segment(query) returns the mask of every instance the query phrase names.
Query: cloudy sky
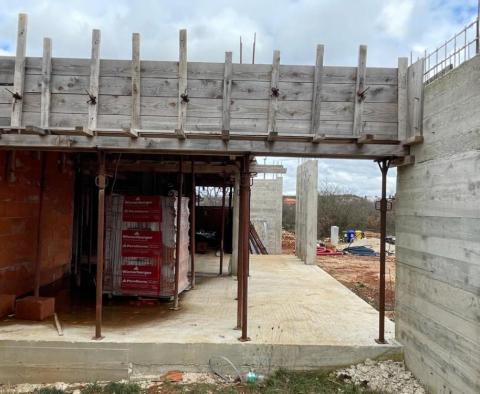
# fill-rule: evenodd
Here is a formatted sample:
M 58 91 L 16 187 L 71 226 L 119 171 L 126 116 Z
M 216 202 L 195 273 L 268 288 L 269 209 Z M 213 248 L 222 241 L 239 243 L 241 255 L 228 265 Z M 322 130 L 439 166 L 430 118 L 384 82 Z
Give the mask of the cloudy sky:
M 368 44 L 368 66 L 396 66 L 398 56 L 409 56 L 411 50 L 420 55 L 427 48 L 433 48 L 458 31 L 475 17 L 478 0 L 232 0 L 228 1 L 206 0 L 115 0 L 109 1 L 75 0 L 0 0 L 0 54 L 13 54 L 15 46 L 16 22 L 19 11 L 28 13 L 29 19 L 27 52 L 29 56 L 40 56 L 43 36 L 52 37 L 54 57 L 90 57 L 90 29 L 99 28 L 102 32 L 102 58 L 131 58 L 131 32 L 140 32 L 142 39 L 142 58 L 154 60 L 176 60 L 178 55 L 177 41 L 179 28 L 188 28 L 189 61 L 224 61 L 225 50 L 232 50 L 238 62 L 238 37 L 243 36 L 245 60 L 249 59 L 253 34 L 257 32 L 256 63 L 271 63 L 272 51 L 279 48 L 283 64 L 314 64 L 315 47 L 319 42 L 325 45 L 325 64 L 355 66 L 359 44 Z M 367 161 L 319 160 L 319 180 L 361 195 L 376 196 L 381 185 L 377 164 Z M 296 159 L 283 159 L 283 163 L 289 169 L 284 181 L 284 193 L 294 193 Z M 393 193 L 395 186 L 395 171 L 391 171 L 389 178 L 389 193 Z M 275 157 L 270 162 L 281 160 Z

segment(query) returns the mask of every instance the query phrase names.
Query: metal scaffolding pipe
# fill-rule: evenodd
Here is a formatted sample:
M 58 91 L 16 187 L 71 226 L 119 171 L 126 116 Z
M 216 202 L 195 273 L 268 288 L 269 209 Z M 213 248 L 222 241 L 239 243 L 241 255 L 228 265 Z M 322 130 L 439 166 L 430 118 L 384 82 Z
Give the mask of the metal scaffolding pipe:
M 41 238 L 42 232 L 42 225 L 41 227 L 43 209 L 44 197 L 45 181 L 46 159 L 46 153 L 40 152 L 40 172 L 39 195 L 39 204 L 37 224 L 37 241 L 36 260 L 34 282 L 34 296 L 38 298 L 40 294 L 41 276 L 41 270 L 42 246 L 42 242 Z
M 387 206 L 386 187 L 388 170 L 390 163 L 390 159 L 382 159 L 377 162 L 381 171 L 382 177 L 382 191 L 380 205 L 380 263 L 379 298 L 379 333 L 377 341 L 379 343 L 386 343 L 384 335 L 385 333 L 385 275 L 386 253 L 386 224 Z
M 225 210 L 226 198 L 225 193 L 226 195 L 225 175 L 224 177 L 222 187 L 222 199 L 221 218 L 220 251 L 220 258 L 219 275 L 223 275 L 224 250 L 224 246 L 225 224 Z
M 237 255 L 237 324 L 236 329 L 242 329 L 243 297 L 243 269 L 244 261 L 243 257 L 244 253 L 244 246 L 243 248 L 244 239 L 243 235 L 246 230 L 245 229 L 245 225 L 242 219 L 245 214 L 243 201 L 244 197 L 242 193 L 242 176 L 244 165 L 243 160 L 241 163 L 241 172 L 239 175 L 240 179 L 239 186 L 239 210 L 238 233 L 238 237 L 237 246 L 238 250 Z
M 242 330 L 241 341 L 249 341 L 248 332 L 248 288 L 249 266 L 249 234 L 250 212 L 250 175 L 249 170 L 250 160 L 250 156 L 244 156 L 244 164 L 242 169 L 240 190 L 241 198 L 241 203 L 243 207 L 242 211 L 241 220 L 243 224 L 241 234 L 243 240 L 242 245 L 243 252 L 242 255 L 242 270 L 241 268 L 242 276 L 242 322 L 241 326 Z
M 191 164 L 192 168 L 191 177 L 192 175 L 191 192 L 191 200 L 190 204 L 191 208 L 190 216 L 191 214 L 190 242 L 191 264 L 191 288 L 194 289 L 195 287 L 195 246 L 196 248 L 195 241 L 195 237 L 196 233 L 195 229 L 196 225 L 196 189 L 195 178 L 194 163 L 192 160 Z
M 94 339 L 99 340 L 103 338 L 101 333 L 102 327 L 102 317 L 103 305 L 102 301 L 103 293 L 103 279 L 104 257 L 105 205 L 105 190 L 106 184 L 105 161 L 105 154 L 101 151 L 98 158 L 99 160 L 99 168 L 96 182 L 98 189 L 98 207 L 97 230 L 97 253 L 96 276 L 96 320 L 95 335 Z
M 179 309 L 179 278 L 180 256 L 180 252 L 181 244 L 180 239 L 181 233 L 180 228 L 181 224 L 182 206 L 183 184 L 183 160 L 184 159 L 180 158 L 179 163 L 178 186 L 177 184 L 178 192 L 177 200 L 176 235 L 176 242 L 175 265 L 175 272 L 174 295 L 174 304 L 172 309 L 177 310 Z

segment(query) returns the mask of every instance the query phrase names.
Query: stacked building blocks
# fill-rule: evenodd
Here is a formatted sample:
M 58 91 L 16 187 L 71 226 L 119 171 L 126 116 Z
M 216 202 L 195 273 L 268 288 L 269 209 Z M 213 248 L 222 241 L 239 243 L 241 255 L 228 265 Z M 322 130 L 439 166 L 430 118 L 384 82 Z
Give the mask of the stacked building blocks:
M 12 294 L 0 294 L 0 318 L 3 318 L 9 315 L 14 313 L 14 311 L 16 296 Z
M 53 316 L 55 312 L 55 298 L 49 297 L 38 297 L 30 296 L 17 300 L 16 305 L 15 316 L 17 319 L 26 320 L 42 321 L 49 317 Z

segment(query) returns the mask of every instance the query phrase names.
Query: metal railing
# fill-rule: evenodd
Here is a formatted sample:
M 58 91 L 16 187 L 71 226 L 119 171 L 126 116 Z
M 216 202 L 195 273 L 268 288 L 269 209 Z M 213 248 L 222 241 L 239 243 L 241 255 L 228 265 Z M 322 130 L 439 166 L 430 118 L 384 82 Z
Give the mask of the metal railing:
M 424 59 L 424 83 L 428 84 L 434 80 L 442 76 L 479 53 L 479 18 L 466 26 L 443 44 L 430 53 L 425 52 Z

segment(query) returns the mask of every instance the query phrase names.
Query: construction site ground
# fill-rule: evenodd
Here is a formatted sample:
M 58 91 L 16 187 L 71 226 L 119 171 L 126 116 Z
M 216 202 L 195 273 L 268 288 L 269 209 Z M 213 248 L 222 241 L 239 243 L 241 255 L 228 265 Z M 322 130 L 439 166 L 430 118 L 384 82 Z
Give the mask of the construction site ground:
M 379 272 L 379 257 L 373 256 L 358 256 L 346 254 L 342 256 L 317 256 L 317 265 L 378 310 Z M 386 314 L 390 319 L 394 320 L 395 291 L 395 254 L 390 254 L 386 260 Z M 295 234 L 284 231 L 282 239 L 283 253 L 288 254 L 294 254 L 295 250 Z M 380 242 L 379 238 L 366 238 L 353 241 L 352 246 L 358 246 L 362 245 L 371 247 L 374 251 L 379 252 L 380 246 Z M 395 249 L 394 245 L 387 245 L 387 251 L 394 253 Z M 346 248 L 349 244 L 339 244 L 338 250 Z

